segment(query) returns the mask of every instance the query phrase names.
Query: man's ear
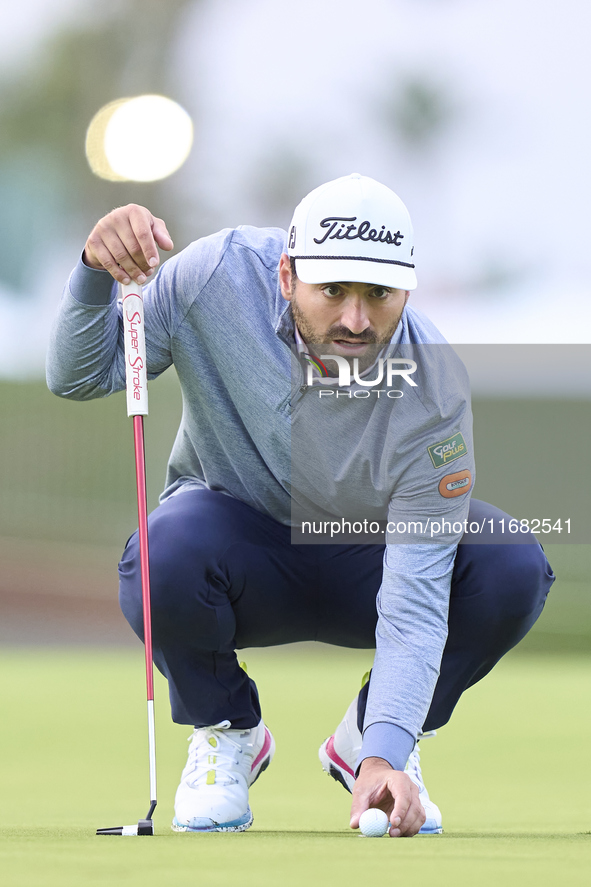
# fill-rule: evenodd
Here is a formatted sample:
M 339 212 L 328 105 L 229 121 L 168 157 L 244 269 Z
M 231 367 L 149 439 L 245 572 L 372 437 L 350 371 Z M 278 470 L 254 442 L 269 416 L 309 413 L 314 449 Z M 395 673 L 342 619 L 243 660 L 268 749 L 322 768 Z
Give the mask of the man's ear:
M 404 306 L 405 308 L 408 301 L 410 295 L 410 291 L 406 291 L 405 294 L 405 299 Z
M 293 294 L 293 284 L 290 259 L 286 252 L 281 255 L 279 266 L 279 281 L 282 295 L 285 300 L 291 301 Z

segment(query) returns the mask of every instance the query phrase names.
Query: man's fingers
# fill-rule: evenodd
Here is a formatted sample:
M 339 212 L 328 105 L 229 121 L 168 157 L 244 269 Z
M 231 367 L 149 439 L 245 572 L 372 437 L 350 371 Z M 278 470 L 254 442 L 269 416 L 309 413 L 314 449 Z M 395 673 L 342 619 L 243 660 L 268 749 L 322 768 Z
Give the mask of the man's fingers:
M 109 230 L 100 237 L 98 235 L 93 242 L 92 234 L 88 242 L 94 254 L 102 266 L 106 270 L 117 280 L 122 283 L 128 283 L 132 277 L 139 284 L 145 282 L 146 276 L 131 256 L 128 249 L 116 232 Z
M 138 255 L 130 251 L 138 265 L 146 272 L 157 265 L 159 261 L 158 246 L 167 251 L 173 250 L 173 243 L 165 223 L 162 219 L 155 217 L 143 207 L 133 205 L 130 209 L 128 224 L 133 237 L 138 245 Z M 123 218 L 126 223 L 127 219 Z
M 412 836 L 418 833 L 425 820 L 425 813 L 419 798 L 418 788 L 411 782 L 412 787 L 409 794 L 398 794 L 395 799 L 394 807 L 390 815 L 390 821 L 391 825 L 390 836 L 394 837 L 403 836 Z
M 118 282 L 125 284 L 130 283 L 130 278 L 128 274 L 124 269 L 120 267 L 111 253 L 102 241 L 93 244 L 89 237 L 85 250 L 85 262 L 91 267 L 107 270 Z
M 365 790 L 360 788 L 361 783 L 357 780 L 354 787 L 351 810 L 350 827 L 358 829 L 359 819 L 363 812 L 370 808 L 376 808 L 383 809 L 388 815 L 392 800 L 392 795 L 390 787 L 387 780 L 377 784 L 367 783 Z
M 406 825 L 406 820 L 412 805 L 412 797 L 404 792 L 398 792 L 394 798 L 394 806 L 389 815 L 391 827 L 390 832 L 391 836 L 397 836 L 401 834 Z
M 414 821 L 409 824 L 404 834 L 406 836 L 413 836 L 417 834 L 425 822 L 426 820 L 426 816 L 424 810 L 421 805 L 419 813 Z
M 159 263 L 159 255 L 154 239 L 151 234 L 151 230 L 147 232 L 143 223 L 135 227 L 131 219 L 124 218 L 119 221 L 116 231 L 111 235 L 116 248 L 112 246 L 108 237 L 105 238 L 106 243 L 121 266 L 131 274 L 137 282 L 144 283 L 145 277 L 150 275 Z M 139 280 L 140 275 L 144 280 Z
M 363 812 L 369 808 L 368 796 L 360 793 L 356 794 L 354 791 L 353 796 L 353 800 L 351 808 L 350 821 L 350 827 L 356 830 L 359 826 L 359 819 Z
M 169 251 L 173 249 L 173 242 L 163 220 L 153 216 L 153 235 L 159 247 L 165 251 Z
M 106 269 L 118 282 L 127 283 L 132 277 L 138 284 L 143 284 L 159 263 L 158 245 L 167 250 L 173 249 L 173 244 L 163 220 L 153 216 L 147 208 L 135 204 L 131 204 L 114 210 L 98 222 L 88 239 L 85 251 L 85 261 L 92 267 Z
M 145 274 L 159 264 L 159 254 L 153 228 L 157 221 L 148 210 L 141 206 L 131 205 L 129 209 L 129 213 L 117 218 L 117 232 L 137 265 Z
M 417 834 L 425 821 L 424 811 L 410 819 L 407 817 L 404 822 L 400 823 L 397 827 L 391 826 L 389 833 L 391 837 L 411 837 Z

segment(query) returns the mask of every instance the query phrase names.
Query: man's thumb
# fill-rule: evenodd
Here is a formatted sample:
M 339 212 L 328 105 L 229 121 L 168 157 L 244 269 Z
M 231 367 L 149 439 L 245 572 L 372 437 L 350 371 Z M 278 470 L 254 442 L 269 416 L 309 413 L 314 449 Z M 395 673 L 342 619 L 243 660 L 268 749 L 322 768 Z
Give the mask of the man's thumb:
M 159 247 L 166 251 L 169 251 L 173 249 L 173 242 L 167 229 L 166 225 L 162 219 L 154 217 L 153 229 L 153 235 Z

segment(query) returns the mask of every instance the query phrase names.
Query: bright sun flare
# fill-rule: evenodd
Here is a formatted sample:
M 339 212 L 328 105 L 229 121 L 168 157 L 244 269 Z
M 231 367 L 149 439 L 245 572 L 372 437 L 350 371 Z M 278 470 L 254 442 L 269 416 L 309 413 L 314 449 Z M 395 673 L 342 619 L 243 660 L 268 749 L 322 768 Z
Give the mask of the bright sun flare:
M 89 124 L 86 139 L 86 155 L 92 171 L 99 177 L 113 181 L 134 181 L 149 182 L 165 178 L 180 168 L 189 154 L 193 139 L 193 127 L 191 119 L 185 110 L 172 100 L 160 95 L 145 95 L 132 98 L 119 99 L 102 107 Z

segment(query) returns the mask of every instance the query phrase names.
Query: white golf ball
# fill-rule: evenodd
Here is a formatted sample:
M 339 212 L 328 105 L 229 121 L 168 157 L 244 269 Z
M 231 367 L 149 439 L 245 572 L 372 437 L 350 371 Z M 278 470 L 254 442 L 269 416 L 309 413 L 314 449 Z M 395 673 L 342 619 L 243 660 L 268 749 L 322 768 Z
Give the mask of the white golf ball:
M 361 815 L 359 822 L 359 827 L 363 835 L 369 837 L 383 837 L 389 829 L 389 820 L 387 814 L 381 810 L 376 808 L 370 808 Z

